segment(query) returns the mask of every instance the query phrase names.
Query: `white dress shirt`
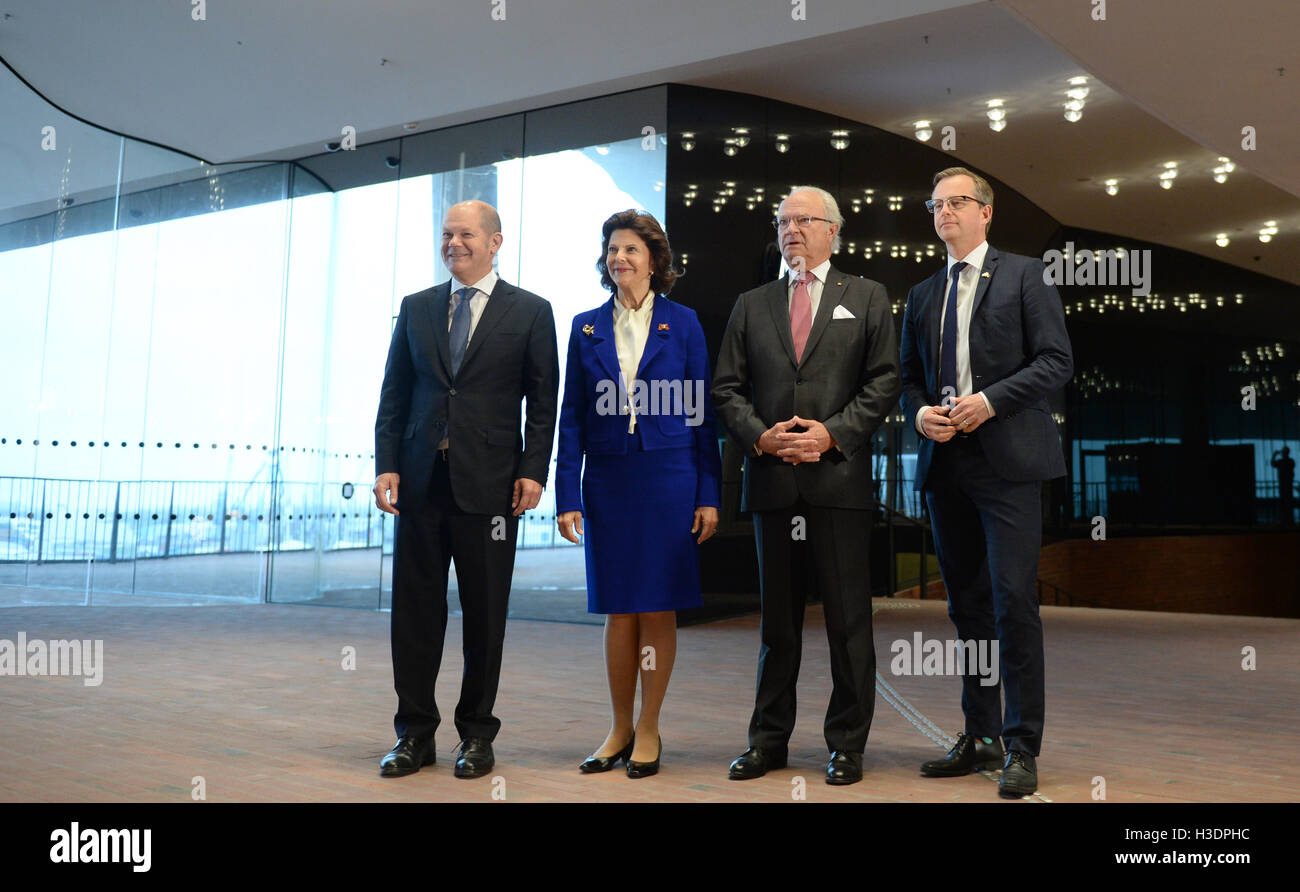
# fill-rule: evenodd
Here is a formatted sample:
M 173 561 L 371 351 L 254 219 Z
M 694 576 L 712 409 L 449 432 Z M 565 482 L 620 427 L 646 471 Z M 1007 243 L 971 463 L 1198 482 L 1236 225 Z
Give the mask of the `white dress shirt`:
M 811 277 L 807 282 L 811 308 L 810 320 L 815 322 L 825 280 L 830 267 L 830 260 L 828 259 L 810 270 Z M 787 311 L 792 307 L 793 296 L 798 283 L 792 270 L 787 286 Z
M 498 280 L 498 275 L 493 269 L 471 287 L 478 289 L 471 295 L 469 304 L 470 316 L 470 342 L 490 295 Z M 450 332 L 455 311 L 461 299 L 455 293 L 466 286 L 453 276 L 450 282 L 450 296 L 448 314 L 448 332 Z M 444 437 L 437 447 L 441 450 L 448 448 L 449 438 Z
M 943 292 L 943 301 L 940 308 L 940 368 L 942 368 L 942 332 L 947 313 L 947 303 L 952 284 L 952 266 L 962 260 L 968 265 L 958 273 L 956 320 L 957 324 L 956 353 L 957 398 L 970 395 L 974 389 L 970 364 L 969 337 L 971 313 L 983 263 L 989 246 L 987 241 L 983 241 L 963 258 L 958 258 L 948 255 L 947 262 L 948 273 L 946 277 Z M 917 413 L 914 423 L 918 432 L 925 436 L 921 421 L 922 417 L 929 407 L 922 407 Z M 990 416 L 994 414 L 991 404 L 986 396 L 980 392 Z
M 628 434 L 634 433 L 636 425 L 636 413 L 630 410 L 630 403 L 634 395 L 633 389 L 650 329 L 655 295 L 651 292 L 637 309 L 625 307 L 616 295 L 613 299 L 613 320 L 616 349 L 623 382 L 623 390 L 626 395 L 627 402 L 620 406 L 620 413 L 629 415 Z

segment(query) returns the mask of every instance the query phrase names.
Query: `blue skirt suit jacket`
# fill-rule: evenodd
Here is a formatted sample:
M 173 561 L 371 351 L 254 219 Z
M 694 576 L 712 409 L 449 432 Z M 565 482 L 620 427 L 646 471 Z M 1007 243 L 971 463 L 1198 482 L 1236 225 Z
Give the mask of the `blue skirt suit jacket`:
M 625 396 L 617 393 L 621 375 L 613 327 L 614 298 L 573 318 L 559 427 L 556 479 L 556 512 L 582 511 L 590 613 L 629 613 L 681 609 L 701 605 L 696 536 L 690 532 L 696 507 L 720 507 L 720 455 L 712 402 L 710 365 L 704 333 L 693 310 L 659 295 L 654 298 L 650 326 L 636 378 L 642 383 Z M 629 416 L 618 410 L 640 391 L 635 433 L 628 434 Z

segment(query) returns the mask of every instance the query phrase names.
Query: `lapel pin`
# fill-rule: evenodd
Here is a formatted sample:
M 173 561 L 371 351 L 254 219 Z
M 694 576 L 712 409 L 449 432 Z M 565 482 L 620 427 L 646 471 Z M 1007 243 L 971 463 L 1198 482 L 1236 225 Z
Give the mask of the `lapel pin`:
M 588 324 L 583 326 L 582 331 L 584 335 L 588 336 L 592 336 L 594 333 L 594 325 Z
M 982 279 L 983 278 L 991 278 L 991 273 L 986 271 L 981 274 Z
M 837 281 L 836 284 L 837 287 L 843 285 L 843 282 L 841 281 Z
M 660 323 L 658 326 L 658 331 L 662 331 L 665 332 L 670 330 L 668 323 Z

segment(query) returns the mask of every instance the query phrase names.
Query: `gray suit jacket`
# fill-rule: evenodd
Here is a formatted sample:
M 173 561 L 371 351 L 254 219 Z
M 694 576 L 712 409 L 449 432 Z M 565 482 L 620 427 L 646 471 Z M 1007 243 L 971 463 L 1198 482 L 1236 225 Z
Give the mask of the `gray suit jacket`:
M 787 276 L 741 295 L 735 304 L 722 341 L 712 391 L 717 414 L 746 454 L 742 508 L 752 512 L 790 507 L 799 498 L 818 506 L 860 509 L 874 508 L 870 440 L 901 394 L 897 338 L 885 287 L 877 282 L 843 273 L 831 266 L 801 361 L 796 363 L 789 319 Z M 817 461 L 792 465 L 773 455 L 752 456 L 752 447 L 766 429 L 795 415 L 823 422 L 837 443 Z M 852 317 L 832 319 L 838 306 Z

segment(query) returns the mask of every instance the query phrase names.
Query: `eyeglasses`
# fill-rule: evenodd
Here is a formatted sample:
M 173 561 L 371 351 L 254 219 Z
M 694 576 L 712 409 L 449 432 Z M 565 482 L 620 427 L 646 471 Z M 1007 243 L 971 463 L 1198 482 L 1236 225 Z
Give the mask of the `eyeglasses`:
M 793 217 L 785 216 L 779 217 L 773 220 L 772 224 L 778 232 L 788 229 L 792 224 L 801 229 L 809 227 L 813 221 L 832 223 L 833 221 L 823 218 L 807 215 Z
M 975 202 L 981 205 L 987 204 L 973 197 L 961 195 L 963 196 L 956 196 L 946 199 L 934 199 L 925 201 L 924 204 L 929 213 L 937 213 L 942 211 L 945 201 L 953 211 L 959 211 L 966 207 L 968 203 Z

